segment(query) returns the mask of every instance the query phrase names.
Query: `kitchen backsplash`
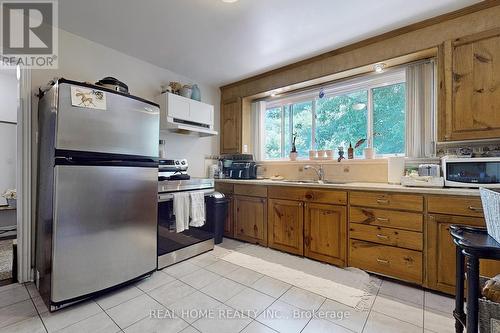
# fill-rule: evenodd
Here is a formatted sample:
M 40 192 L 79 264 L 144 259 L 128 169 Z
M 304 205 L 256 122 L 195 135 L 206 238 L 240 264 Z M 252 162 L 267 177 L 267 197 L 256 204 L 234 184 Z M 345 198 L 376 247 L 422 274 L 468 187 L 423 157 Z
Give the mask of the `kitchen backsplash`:
M 316 179 L 317 177 L 315 170 L 304 170 L 304 165 L 323 165 L 325 172 L 325 179 L 332 180 L 355 182 L 387 182 L 387 159 L 375 159 L 373 160 L 344 160 L 340 163 L 336 161 L 298 161 L 292 162 L 288 161 L 284 162 L 260 162 L 261 167 L 259 171 L 265 178 L 279 175 L 287 179 Z

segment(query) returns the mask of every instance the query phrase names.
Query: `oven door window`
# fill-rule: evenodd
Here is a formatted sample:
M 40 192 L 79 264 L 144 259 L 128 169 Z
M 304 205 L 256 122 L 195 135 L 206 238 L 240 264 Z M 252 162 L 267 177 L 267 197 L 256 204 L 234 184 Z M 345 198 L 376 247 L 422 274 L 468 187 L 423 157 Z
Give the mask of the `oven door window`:
M 179 233 L 176 232 L 176 219 L 173 210 L 173 200 L 168 201 L 159 202 L 158 207 L 158 256 L 176 251 L 187 247 L 213 238 L 213 230 L 212 221 L 209 221 L 207 214 L 205 224 L 201 227 L 194 227 L 190 226 L 189 229 Z
M 499 182 L 500 178 L 500 162 L 455 162 L 446 164 L 446 175 L 448 181 L 460 182 L 460 183 L 483 184 L 494 184 Z

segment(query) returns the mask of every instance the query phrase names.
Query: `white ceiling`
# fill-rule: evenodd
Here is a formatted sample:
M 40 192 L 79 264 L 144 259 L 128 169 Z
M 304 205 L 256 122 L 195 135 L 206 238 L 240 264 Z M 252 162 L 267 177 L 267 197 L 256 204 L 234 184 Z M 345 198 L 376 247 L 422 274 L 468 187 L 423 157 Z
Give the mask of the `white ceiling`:
M 331 50 L 416 22 L 464 7 L 481 1 L 477 0 L 420 0 L 416 1 L 400 0 L 240 0 L 232 5 L 218 0 L 59 0 L 59 25 L 63 29 L 159 66 L 205 83 L 220 85 L 244 78 Z

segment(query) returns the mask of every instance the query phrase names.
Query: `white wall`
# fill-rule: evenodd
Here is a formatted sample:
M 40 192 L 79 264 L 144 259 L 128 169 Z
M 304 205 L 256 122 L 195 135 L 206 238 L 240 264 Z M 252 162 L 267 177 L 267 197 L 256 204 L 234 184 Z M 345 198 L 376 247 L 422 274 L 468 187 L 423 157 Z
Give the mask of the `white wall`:
M 18 84 L 15 70 L 8 70 L 2 69 L 0 72 L 0 121 L 17 123 L 17 106 Z
M 131 94 L 158 102 L 158 97 L 161 91 L 161 85 L 165 85 L 172 81 L 179 81 L 186 84 L 197 83 L 200 88 L 203 102 L 215 105 L 215 111 L 216 131 L 219 126 L 220 93 L 218 87 L 201 84 L 195 80 L 156 66 L 65 31 L 59 30 L 59 70 L 32 70 L 32 83 L 33 93 L 37 92 L 39 87 L 44 85 L 51 79 L 55 77 L 61 77 L 78 81 L 85 81 L 93 83 L 106 76 L 113 76 L 127 84 Z M 189 136 L 169 133 L 161 136 L 166 139 L 168 158 L 187 158 L 190 164 L 190 175 L 198 177 L 205 176 L 205 155 L 218 154 L 218 137 L 207 137 Z M 34 121 L 36 122 L 37 98 L 33 98 Z
M 18 92 L 18 84 L 15 70 L 0 70 L 0 195 L 7 189 L 11 189 L 16 188 L 16 143 L 17 139 L 16 132 Z M 0 196 L 0 205 L 6 204 L 6 200 Z

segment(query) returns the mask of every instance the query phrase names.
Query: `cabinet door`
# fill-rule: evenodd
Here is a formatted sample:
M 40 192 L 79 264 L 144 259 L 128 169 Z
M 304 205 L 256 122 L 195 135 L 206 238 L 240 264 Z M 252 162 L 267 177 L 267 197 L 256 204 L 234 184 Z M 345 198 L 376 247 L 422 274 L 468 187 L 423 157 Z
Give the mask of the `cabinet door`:
M 234 238 L 234 198 L 231 196 L 226 195 L 226 197 L 229 201 L 228 208 L 228 210 L 226 218 L 224 225 L 224 235 L 225 237 Z
M 444 66 L 445 74 L 448 78 L 446 83 L 451 86 L 446 91 L 449 100 L 446 106 L 445 122 L 446 128 L 443 140 L 459 140 L 496 138 L 500 137 L 500 88 L 497 81 L 500 76 L 500 29 L 496 29 L 454 40 L 449 46 L 445 47 L 444 62 L 452 63 Z
M 221 106 L 221 132 L 220 143 L 221 147 L 220 152 L 221 154 L 230 153 L 241 153 L 241 140 L 242 130 L 241 126 L 242 116 L 242 105 L 241 98 L 237 98 L 227 102 L 223 102 Z
M 295 254 L 299 255 L 303 255 L 303 224 L 304 206 L 303 202 L 287 200 L 270 199 L 268 205 L 269 209 L 268 222 L 269 247 Z
M 346 207 L 341 206 L 318 204 L 313 204 L 307 203 L 305 206 L 305 236 L 304 240 L 305 246 L 304 250 L 305 256 L 337 265 L 344 266 L 346 257 L 346 245 L 347 237 L 346 232 L 347 226 Z
M 234 188 L 233 184 L 227 183 L 215 183 L 215 190 L 224 194 L 229 201 L 227 214 L 224 226 L 224 236 L 227 237 L 234 238 L 234 197 L 233 199 Z
M 428 216 L 427 227 L 427 287 L 451 294 L 455 294 L 456 264 L 456 249 L 449 231 L 452 224 L 466 225 L 478 227 L 485 227 L 484 220 L 481 218 L 465 217 L 433 214 Z M 492 276 L 500 273 L 500 263 L 486 260 L 481 260 L 481 275 L 488 276 Z
M 234 205 L 235 215 L 234 213 L 235 238 L 254 243 L 266 246 L 267 244 L 267 200 L 264 198 L 241 196 L 234 196 Z
M 167 94 L 168 102 L 168 113 L 170 117 L 185 120 L 190 120 L 190 100 L 186 98 L 172 94 Z

